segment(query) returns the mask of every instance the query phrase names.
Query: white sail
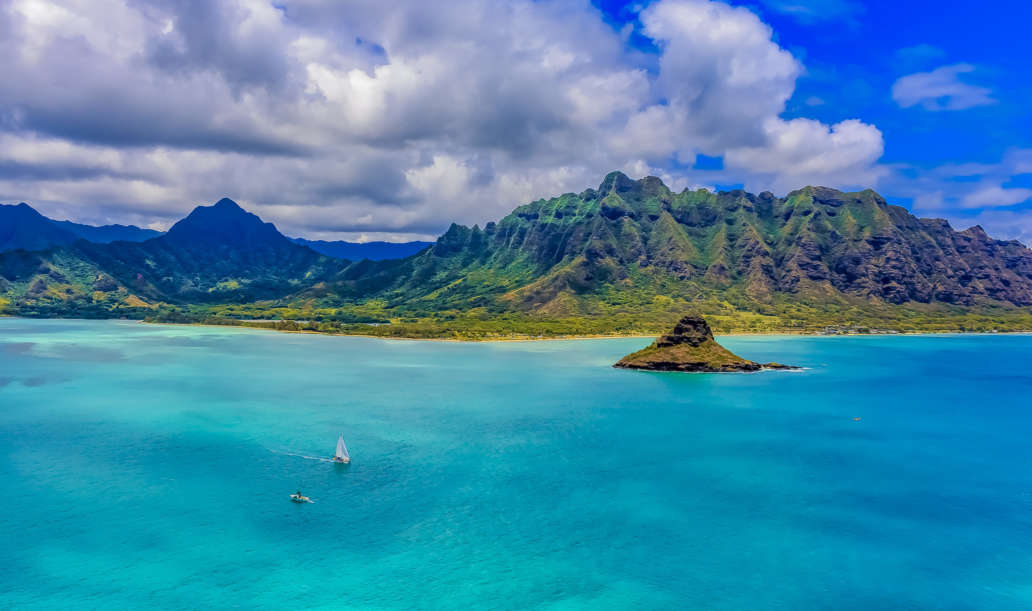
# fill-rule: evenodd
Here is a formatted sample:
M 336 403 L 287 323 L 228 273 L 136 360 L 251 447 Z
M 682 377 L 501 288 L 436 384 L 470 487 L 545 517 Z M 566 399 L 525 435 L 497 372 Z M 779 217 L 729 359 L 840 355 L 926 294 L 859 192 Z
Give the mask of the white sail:
M 339 459 L 350 458 L 344 441 L 342 433 L 338 440 L 336 449 L 335 458 Z

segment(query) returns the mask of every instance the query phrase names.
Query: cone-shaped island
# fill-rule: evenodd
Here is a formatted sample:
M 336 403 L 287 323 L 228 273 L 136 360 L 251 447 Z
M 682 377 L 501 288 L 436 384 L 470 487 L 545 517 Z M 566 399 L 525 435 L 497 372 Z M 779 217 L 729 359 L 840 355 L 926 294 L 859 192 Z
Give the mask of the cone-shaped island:
M 689 315 L 682 318 L 670 333 L 662 336 L 646 348 L 628 355 L 621 359 L 614 367 L 621 368 L 661 371 L 698 372 L 753 372 L 765 369 L 799 369 L 796 367 L 774 363 L 761 364 L 744 359 L 732 353 L 716 342 L 708 325 L 702 317 L 697 315 Z

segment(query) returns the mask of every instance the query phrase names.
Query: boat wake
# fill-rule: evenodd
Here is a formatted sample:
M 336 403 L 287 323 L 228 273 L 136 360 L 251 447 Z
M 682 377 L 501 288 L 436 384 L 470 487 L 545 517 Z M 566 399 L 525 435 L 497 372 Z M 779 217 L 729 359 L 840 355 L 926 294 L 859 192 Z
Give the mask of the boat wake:
M 269 451 L 276 454 L 281 455 L 295 457 L 310 460 L 332 463 L 333 461 L 332 459 L 328 458 L 312 456 L 289 452 L 274 450 L 270 449 Z

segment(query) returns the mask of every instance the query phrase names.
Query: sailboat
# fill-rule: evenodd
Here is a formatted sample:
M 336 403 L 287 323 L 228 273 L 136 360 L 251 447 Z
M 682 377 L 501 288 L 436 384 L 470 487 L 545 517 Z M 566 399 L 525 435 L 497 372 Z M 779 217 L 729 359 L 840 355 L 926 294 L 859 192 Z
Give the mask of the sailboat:
M 344 441 L 343 434 L 341 434 L 338 439 L 335 454 L 332 460 L 336 463 L 345 464 L 350 464 L 350 457 Z

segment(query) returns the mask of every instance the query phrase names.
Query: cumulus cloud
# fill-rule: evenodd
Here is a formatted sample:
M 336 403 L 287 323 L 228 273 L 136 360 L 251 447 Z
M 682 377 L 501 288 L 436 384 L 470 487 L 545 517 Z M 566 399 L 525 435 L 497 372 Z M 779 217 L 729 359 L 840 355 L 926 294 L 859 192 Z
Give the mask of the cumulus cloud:
M 926 110 L 935 111 L 960 110 L 995 104 L 996 100 L 990 96 L 993 90 L 963 82 L 959 75 L 967 74 L 975 71 L 975 67 L 969 64 L 962 63 L 953 65 L 943 66 L 929 72 L 921 72 L 905 76 L 896 81 L 892 89 L 892 96 L 899 106 L 907 108 L 919 105 Z
M 831 124 L 780 117 L 804 69 L 753 11 L 707 0 L 660 0 L 649 5 L 629 27 L 656 44 L 658 54 L 642 53 L 627 44 L 629 31 L 614 31 L 588 1 L 474 0 L 459 5 L 418 2 L 302 0 L 13 0 L 0 6 L 0 79 L 19 86 L 0 88 L 0 201 L 30 201 L 45 213 L 86 222 L 126 222 L 163 227 L 195 205 L 229 195 L 291 233 L 322 237 L 431 237 L 453 221 L 472 223 L 495 219 L 528 200 L 594 186 L 609 169 L 655 174 L 674 185 L 693 186 L 719 180 L 784 191 L 812 181 L 834 186 L 871 185 L 880 178 L 881 132 L 857 119 Z M 686 170 L 698 154 L 725 158 L 724 170 L 708 174 Z
M 729 149 L 725 159 L 725 165 L 756 176 L 747 179 L 746 184 L 750 189 L 770 185 L 774 190 L 783 191 L 807 184 L 826 185 L 843 185 L 857 187 L 876 184 L 886 170 L 875 165 L 883 150 L 882 136 L 878 130 L 857 120 L 848 120 L 829 126 L 810 119 L 796 119 L 789 121 L 771 119 L 766 124 L 766 137 L 764 146 Z

